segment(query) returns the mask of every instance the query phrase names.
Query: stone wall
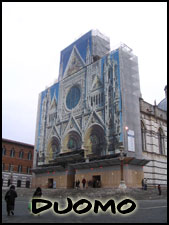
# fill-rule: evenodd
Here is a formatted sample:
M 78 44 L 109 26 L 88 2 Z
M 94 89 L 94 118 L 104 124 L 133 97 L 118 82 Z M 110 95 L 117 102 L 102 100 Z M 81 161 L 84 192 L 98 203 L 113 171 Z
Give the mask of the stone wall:
M 156 185 L 160 184 L 165 186 L 166 184 L 167 186 L 167 116 L 166 112 L 146 102 L 141 99 L 140 102 L 141 117 L 141 121 L 143 122 L 145 130 L 145 136 L 146 142 L 145 149 L 143 149 L 143 157 L 151 161 L 148 164 L 144 166 L 143 171 L 144 169 L 144 177 L 147 178 L 149 186 L 150 185 Z M 164 137 L 163 153 L 161 155 L 161 153 L 159 149 L 159 128 L 163 131 Z

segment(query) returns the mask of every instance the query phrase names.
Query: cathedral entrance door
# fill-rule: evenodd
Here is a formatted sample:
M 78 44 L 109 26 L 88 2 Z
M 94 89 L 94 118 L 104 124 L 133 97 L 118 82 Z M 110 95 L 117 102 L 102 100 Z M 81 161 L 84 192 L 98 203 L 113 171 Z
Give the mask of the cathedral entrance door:
M 54 179 L 50 178 L 48 180 L 48 188 L 53 188 L 53 180 Z
M 97 188 L 101 187 L 101 176 L 99 175 L 95 176 L 93 176 L 93 188 Z

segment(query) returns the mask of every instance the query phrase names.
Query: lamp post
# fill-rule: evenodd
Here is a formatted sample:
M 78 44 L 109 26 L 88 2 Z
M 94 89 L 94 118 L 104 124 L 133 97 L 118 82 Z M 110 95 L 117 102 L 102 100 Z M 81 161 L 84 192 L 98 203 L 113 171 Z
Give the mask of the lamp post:
M 120 189 L 126 189 L 127 187 L 124 180 L 123 171 L 124 156 L 124 150 L 123 152 L 124 148 L 123 146 L 120 146 L 120 158 L 119 156 L 120 162 L 120 168 L 121 178 L 119 186 Z
M 123 171 L 124 171 L 123 167 L 124 161 L 124 155 L 125 157 L 124 153 L 125 141 L 126 140 L 125 135 L 126 135 L 128 130 L 128 126 L 125 126 L 124 129 L 124 147 L 123 145 L 121 146 L 120 147 L 120 158 L 119 156 L 120 162 L 120 166 L 121 178 L 119 186 L 120 189 L 126 189 L 127 187 L 125 183 L 124 178 Z

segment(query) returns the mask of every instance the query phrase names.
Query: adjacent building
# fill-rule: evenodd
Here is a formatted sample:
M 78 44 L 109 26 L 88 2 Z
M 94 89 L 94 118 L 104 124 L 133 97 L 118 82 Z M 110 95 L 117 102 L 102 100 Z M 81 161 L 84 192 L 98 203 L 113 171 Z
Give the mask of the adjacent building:
M 47 88 L 39 94 L 35 140 L 33 174 L 32 187 L 41 186 L 45 188 L 51 187 L 64 188 L 69 188 L 73 187 L 76 180 L 81 180 L 85 177 L 89 186 L 99 181 L 102 187 L 118 187 L 120 182 L 120 151 L 124 157 L 124 179 L 127 186 L 132 187 L 141 187 L 141 181 L 144 177 L 148 178 L 151 184 L 155 184 L 159 183 L 158 174 L 167 172 L 156 172 L 154 168 L 160 163 L 166 167 L 166 157 L 167 153 L 166 144 L 166 112 L 156 106 L 150 106 L 155 110 L 151 113 L 145 109 L 148 103 L 144 102 L 141 98 L 138 64 L 138 60 L 132 49 L 122 43 L 117 49 L 110 51 L 110 39 L 96 30 L 91 30 L 60 52 L 60 66 L 58 82 Z M 154 141 L 153 131 L 149 136 L 149 132 L 154 129 L 157 133 L 161 126 L 165 149 L 161 155 L 155 159 L 158 148 L 158 144 L 156 139 L 156 149 L 154 149 L 154 145 L 150 147 L 150 142 Z M 152 121 L 156 121 L 156 127 L 157 128 L 153 128 Z M 166 177 L 160 182 L 166 184 Z
M 165 93 L 166 97 L 157 105 L 156 104 L 152 105 L 146 102 L 142 99 L 140 99 L 141 124 L 142 149 L 144 158 L 150 160 L 150 162 L 144 166 L 143 170 L 144 172 L 144 177 L 147 178 L 149 186 L 150 185 L 156 185 L 160 184 L 162 186 L 166 186 L 167 184 L 167 86 L 165 86 Z
M 33 156 L 34 146 L 32 145 L 16 141 L 6 139 L 2 139 L 2 186 L 7 187 L 13 184 L 17 187 L 23 187 L 30 188 L 32 183 L 32 176 Z

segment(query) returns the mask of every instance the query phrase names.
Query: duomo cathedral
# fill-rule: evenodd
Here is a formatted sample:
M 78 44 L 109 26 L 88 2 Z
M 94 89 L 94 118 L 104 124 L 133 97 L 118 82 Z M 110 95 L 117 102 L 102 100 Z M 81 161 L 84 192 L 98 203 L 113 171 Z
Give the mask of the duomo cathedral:
M 110 51 L 110 39 L 96 30 L 91 30 L 60 52 L 60 65 L 58 81 L 40 93 L 38 103 L 34 156 L 34 163 L 32 185 L 35 187 L 40 186 L 46 188 L 73 188 L 76 180 L 81 180 L 85 177 L 87 181 L 99 180 L 102 187 L 118 187 L 120 180 L 120 153 L 123 152 L 124 158 L 124 179 L 127 186 L 132 187 L 134 186 L 139 187 L 143 178 L 148 178 L 148 185 L 166 185 L 167 179 L 167 97 L 158 105 L 152 105 L 144 101 L 141 96 L 139 77 L 138 62 L 137 56 L 134 55 L 133 50 L 123 43 L 117 49 Z M 167 92 L 167 85 L 164 90 Z

